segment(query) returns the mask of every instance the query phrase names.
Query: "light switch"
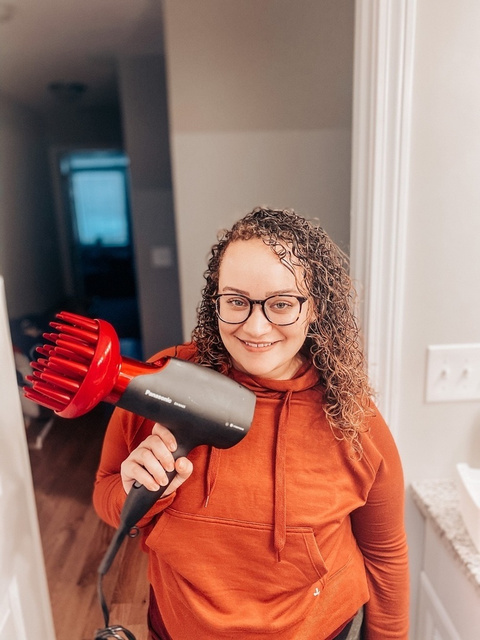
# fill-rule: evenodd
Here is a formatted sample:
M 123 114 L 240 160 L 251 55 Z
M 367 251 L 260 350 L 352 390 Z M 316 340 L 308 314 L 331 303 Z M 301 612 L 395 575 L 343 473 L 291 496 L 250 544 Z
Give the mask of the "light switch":
M 171 247 L 167 246 L 154 246 L 150 248 L 151 266 L 155 268 L 170 268 L 173 264 L 173 258 L 172 251 Z
M 434 345 L 428 347 L 427 362 L 426 402 L 440 402 L 472 400 L 480 400 L 480 344 L 461 344 L 457 345 Z

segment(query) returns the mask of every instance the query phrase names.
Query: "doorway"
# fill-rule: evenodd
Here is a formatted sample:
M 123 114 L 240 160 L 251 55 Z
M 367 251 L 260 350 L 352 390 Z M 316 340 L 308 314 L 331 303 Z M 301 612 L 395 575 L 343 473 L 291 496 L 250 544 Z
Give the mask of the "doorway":
M 86 315 L 101 318 L 111 323 L 119 336 L 122 354 L 141 359 L 142 353 L 136 279 L 135 259 L 130 216 L 129 158 L 122 150 L 73 150 L 59 156 L 59 167 L 64 218 L 70 248 L 71 272 L 75 299 L 80 301 Z

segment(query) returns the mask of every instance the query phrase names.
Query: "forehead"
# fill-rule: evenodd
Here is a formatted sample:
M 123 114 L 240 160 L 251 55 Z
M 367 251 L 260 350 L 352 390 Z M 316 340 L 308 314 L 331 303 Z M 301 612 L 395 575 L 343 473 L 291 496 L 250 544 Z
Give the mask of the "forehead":
M 241 288 L 241 285 L 257 286 L 263 284 L 267 289 L 297 288 L 299 283 L 303 281 L 300 268 L 296 266 L 292 266 L 288 257 L 289 252 L 287 247 L 287 259 L 282 261 L 272 248 L 264 243 L 261 239 L 255 238 L 248 240 L 236 240 L 229 244 L 223 255 L 219 271 L 219 287 L 229 286 Z

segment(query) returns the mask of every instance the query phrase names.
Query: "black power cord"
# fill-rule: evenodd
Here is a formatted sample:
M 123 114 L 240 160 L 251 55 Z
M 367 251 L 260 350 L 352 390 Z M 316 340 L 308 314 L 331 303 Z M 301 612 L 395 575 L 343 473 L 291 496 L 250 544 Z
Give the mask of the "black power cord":
M 98 570 L 97 592 L 105 623 L 105 627 L 96 631 L 94 640 L 106 640 L 110 639 L 121 640 L 137 640 L 132 632 L 120 625 L 109 625 L 109 610 L 105 598 L 103 590 L 103 578 L 109 569 L 118 550 L 127 532 L 125 528 L 118 531 L 104 557 Z M 132 527 L 128 533 L 129 537 L 136 537 L 139 532 L 138 527 Z
M 114 625 L 98 631 L 97 630 L 94 640 L 107 640 L 112 638 L 116 640 L 136 640 L 134 635 L 122 626 Z
M 136 640 L 136 639 L 132 632 L 120 625 L 109 625 L 109 611 L 105 599 L 102 586 L 103 574 L 99 573 L 97 586 L 98 594 L 104 618 L 105 628 L 97 630 L 95 634 L 94 640 L 106 640 L 110 639 L 121 640 Z

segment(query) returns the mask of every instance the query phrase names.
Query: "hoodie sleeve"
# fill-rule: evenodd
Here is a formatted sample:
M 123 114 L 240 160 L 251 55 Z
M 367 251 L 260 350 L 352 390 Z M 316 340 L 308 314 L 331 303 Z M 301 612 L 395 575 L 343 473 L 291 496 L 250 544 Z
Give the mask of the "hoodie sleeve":
M 117 408 L 113 413 L 107 428 L 103 444 L 100 461 L 96 476 L 93 494 L 93 501 L 94 507 L 99 517 L 112 526 L 117 527 L 119 523 L 120 513 L 127 495 L 124 490 L 120 473 L 120 466 L 130 453 L 134 449 L 151 433 L 154 423 L 130 412 Z M 173 501 L 175 493 L 159 500 L 155 504 L 138 524 L 139 527 L 143 527 L 156 515 L 165 509 Z
M 378 412 L 372 421 L 365 449 L 365 456 L 369 457 L 368 447 L 373 446 L 380 455 L 380 463 L 376 465 L 376 474 L 365 505 L 351 514 L 353 531 L 364 558 L 370 599 L 365 607 L 364 640 L 408 640 L 408 599 L 409 583 L 407 546 L 404 522 L 404 485 L 402 468 L 398 452 L 392 436 L 386 424 Z

